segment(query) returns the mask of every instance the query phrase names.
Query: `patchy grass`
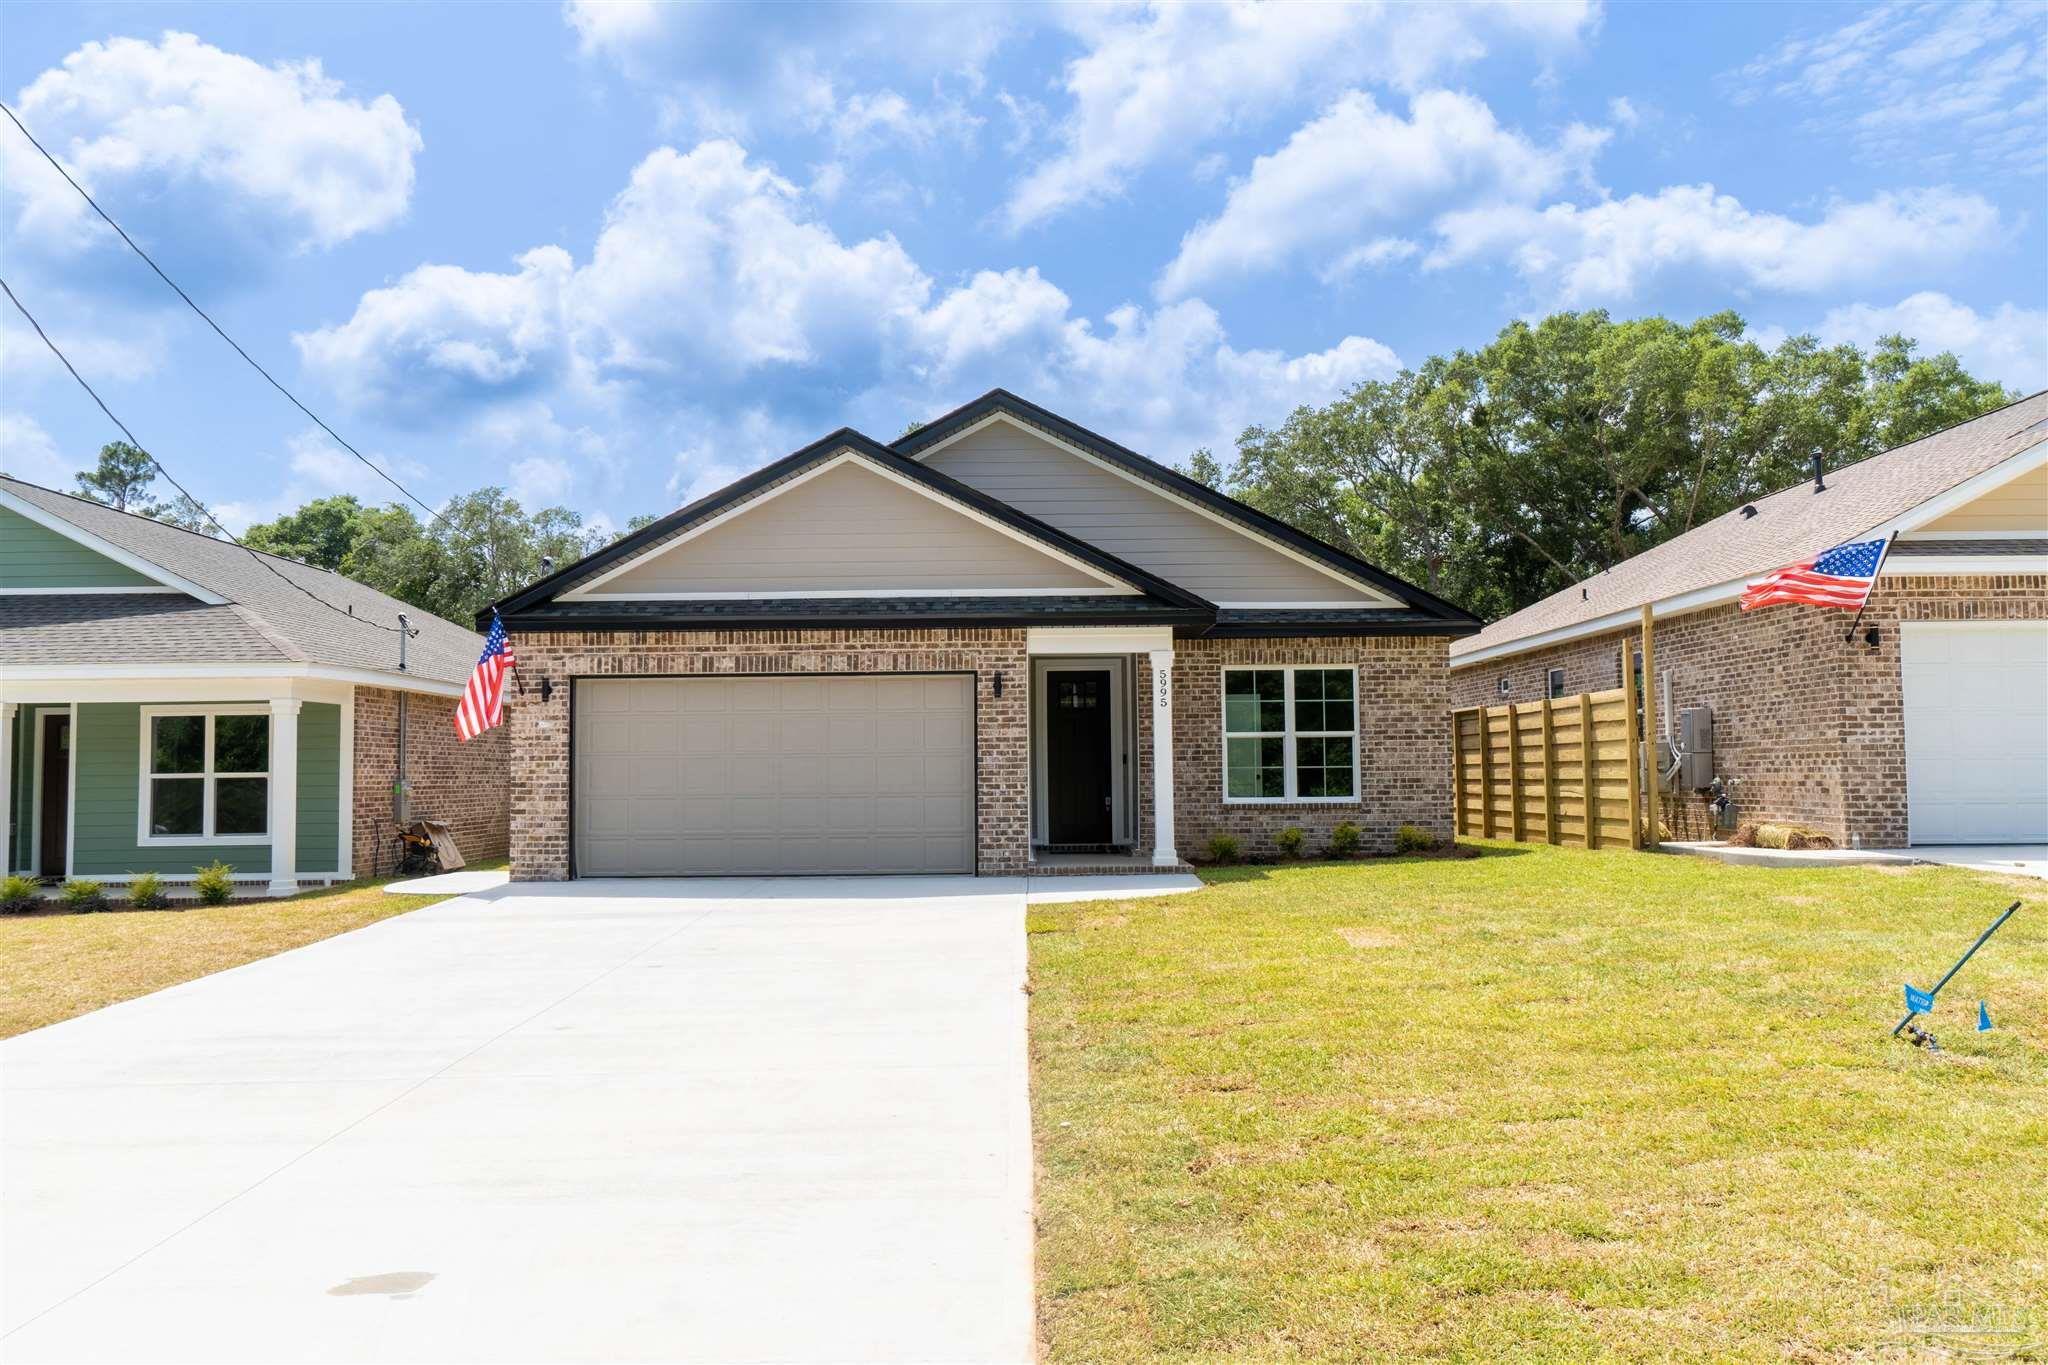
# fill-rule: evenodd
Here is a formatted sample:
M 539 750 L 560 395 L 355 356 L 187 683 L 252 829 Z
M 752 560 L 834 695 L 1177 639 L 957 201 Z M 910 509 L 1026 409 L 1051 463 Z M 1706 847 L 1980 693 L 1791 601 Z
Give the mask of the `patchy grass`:
M 304 892 L 282 901 L 243 901 L 208 907 L 181 900 L 182 909 L 74 914 L 57 911 L 0 918 L 0 1037 L 9 1037 L 125 1000 L 297 947 L 441 901 L 449 896 L 388 896 L 379 889 L 394 878 L 388 876 Z M 470 864 L 472 870 L 504 866 L 500 861 Z
M 1031 912 L 1033 1103 L 1039 1162 L 1041 1328 L 1050 1361 L 1514 1359 L 1518 1361 L 1925 1358 L 1927 1323 L 2015 1325 L 2048 1352 L 2048 885 L 1941 869 L 1746 869 L 1672 856 L 1491 845 L 1482 859 L 1212 870 L 1203 893 Z M 1927 986 L 2016 897 L 2028 903 L 1944 994 L 1933 1025 L 1946 1051 L 1933 1056 L 1890 1039 L 1905 979 Z M 1978 996 L 1989 999 L 1997 1030 L 1972 1032 Z

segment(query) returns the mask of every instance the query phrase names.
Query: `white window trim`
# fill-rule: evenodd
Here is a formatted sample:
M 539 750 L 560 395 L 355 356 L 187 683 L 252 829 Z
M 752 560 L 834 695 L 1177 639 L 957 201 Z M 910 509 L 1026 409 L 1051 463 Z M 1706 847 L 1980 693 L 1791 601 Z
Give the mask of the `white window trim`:
M 266 754 L 275 743 L 275 727 L 268 704 L 165 704 L 140 707 L 137 842 L 142 847 L 206 846 L 268 847 L 273 839 L 268 828 L 261 834 L 213 834 L 215 819 L 215 784 L 220 778 L 261 777 L 268 783 L 275 780 L 271 768 L 261 772 L 218 772 L 213 768 L 215 721 L 221 715 L 256 715 L 266 719 Z M 151 740 L 154 718 L 200 716 L 204 718 L 204 766 L 198 774 L 156 774 L 151 771 Z M 202 833 L 198 835 L 152 835 L 149 830 L 151 782 L 155 776 L 202 782 Z M 268 824 L 268 788 L 266 784 L 266 820 Z
M 1355 665 L 1309 663 L 1296 665 L 1225 665 L 1219 693 L 1219 728 L 1222 736 L 1220 782 L 1223 803 L 1227 805 L 1361 805 L 1361 701 Z M 1294 677 L 1297 671 L 1345 671 L 1352 676 L 1353 728 L 1348 731 L 1299 732 L 1294 728 L 1295 714 Z M 1281 732 L 1230 732 L 1227 727 L 1228 676 L 1234 672 L 1281 671 L 1284 676 L 1283 695 L 1286 728 Z M 1277 733 L 1283 738 L 1283 781 L 1287 793 L 1278 797 L 1241 797 L 1228 794 L 1228 743 L 1230 739 L 1272 737 Z M 1296 741 L 1300 738 L 1323 738 L 1348 737 L 1352 742 L 1352 795 L 1341 797 L 1306 797 L 1297 795 Z

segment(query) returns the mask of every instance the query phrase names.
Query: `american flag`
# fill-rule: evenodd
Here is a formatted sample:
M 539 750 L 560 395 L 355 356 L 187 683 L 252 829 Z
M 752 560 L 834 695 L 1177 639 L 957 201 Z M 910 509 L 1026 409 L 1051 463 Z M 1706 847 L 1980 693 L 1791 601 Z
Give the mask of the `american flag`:
M 1785 603 L 1804 603 L 1860 611 L 1874 587 L 1889 541 L 1883 538 L 1837 545 L 1812 558 L 1782 568 L 1761 579 L 1749 582 L 1739 604 L 1745 610 Z
M 505 676 L 515 667 L 515 659 L 509 647 L 504 626 L 494 609 L 492 625 L 485 646 L 456 711 L 455 724 L 459 740 L 464 742 L 501 723 Z

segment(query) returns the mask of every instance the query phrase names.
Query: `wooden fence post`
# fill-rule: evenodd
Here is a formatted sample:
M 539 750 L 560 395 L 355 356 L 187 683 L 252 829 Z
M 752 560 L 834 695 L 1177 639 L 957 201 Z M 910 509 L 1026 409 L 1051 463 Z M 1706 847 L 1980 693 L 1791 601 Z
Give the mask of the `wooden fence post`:
M 1647 814 L 1644 845 L 1653 850 L 1659 846 L 1661 818 L 1661 765 L 1657 751 L 1657 740 L 1660 733 L 1657 710 L 1658 686 L 1654 656 L 1653 614 L 1651 605 L 1645 602 L 1641 609 L 1641 632 L 1644 667 L 1642 704 L 1644 720 L 1643 763 L 1647 781 Z
M 1554 730 L 1554 700 L 1546 696 L 1543 702 L 1541 721 L 1543 784 L 1546 841 L 1554 846 L 1561 842 L 1556 785 L 1556 771 L 1557 763 Z
M 1510 795 L 1511 809 L 1510 818 L 1511 838 L 1519 843 L 1524 838 L 1524 789 L 1518 707 L 1510 702 L 1506 708 L 1509 745 Z
M 1482 705 L 1478 711 L 1482 790 L 1482 834 L 1489 839 L 1495 834 L 1493 764 L 1490 737 L 1490 709 Z
M 1637 711 L 1637 691 L 1628 642 L 1624 641 L 1621 649 L 1624 699 L 1624 749 L 1627 801 L 1627 822 L 1630 833 L 1630 847 L 1635 850 L 1644 847 L 1641 817 L 1642 802 Z
M 1470 832 L 1466 809 L 1466 758 L 1462 712 L 1453 710 L 1454 802 L 1454 833 L 1467 836 Z
M 1587 849 L 1598 849 L 1600 842 L 1594 711 L 1590 693 L 1581 693 L 1579 698 L 1580 706 L 1584 819 L 1583 843 Z

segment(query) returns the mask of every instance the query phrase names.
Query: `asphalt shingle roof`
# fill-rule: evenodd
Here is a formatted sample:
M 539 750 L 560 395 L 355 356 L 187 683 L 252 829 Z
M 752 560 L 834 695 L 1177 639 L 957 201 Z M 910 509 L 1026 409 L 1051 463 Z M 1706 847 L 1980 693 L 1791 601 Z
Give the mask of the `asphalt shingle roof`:
M 427 681 L 460 684 L 467 679 L 483 646 L 480 635 L 340 575 L 274 556 L 261 556 L 228 542 L 0 475 L 1 489 L 228 601 L 224 608 L 169 594 L 95 594 L 0 598 L 0 662 L 66 663 L 238 660 L 290 661 L 398 674 L 397 613 L 404 612 L 419 633 L 407 643 L 408 674 Z M 32 603 L 71 603 L 70 613 L 46 614 Z M 304 588 L 339 610 L 331 610 L 299 589 Z
M 1825 474 L 1826 492 L 1816 493 L 1810 480 L 1754 501 L 1756 516 L 1744 517 L 1739 508 L 1487 626 L 1482 632 L 1452 644 L 1449 653 L 1454 664 L 1463 656 L 1722 583 L 1767 572 L 1869 531 L 2048 438 L 2048 391 L 1927 437 Z

